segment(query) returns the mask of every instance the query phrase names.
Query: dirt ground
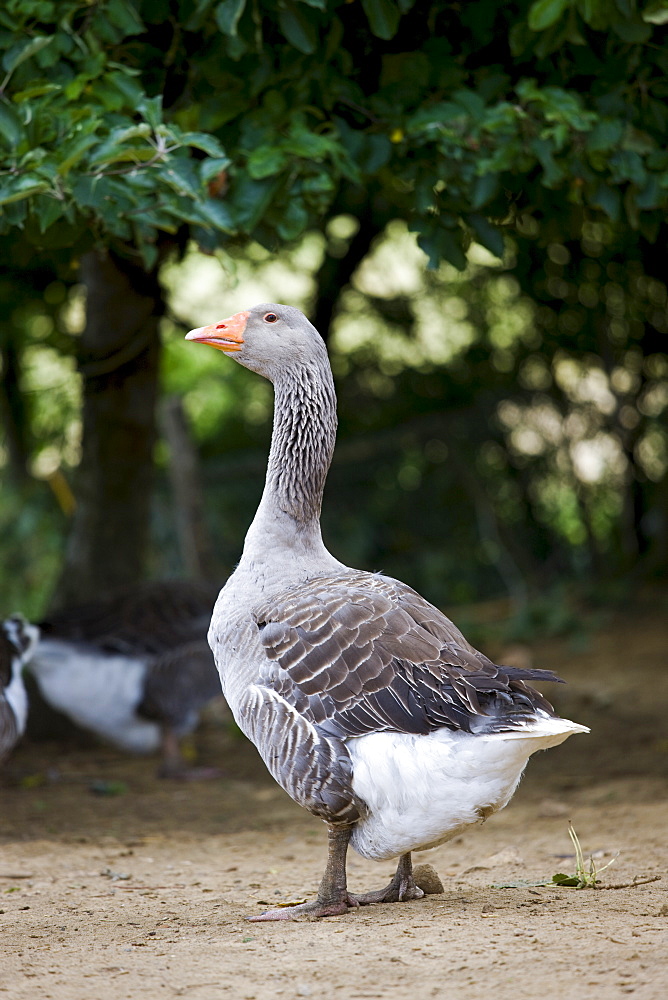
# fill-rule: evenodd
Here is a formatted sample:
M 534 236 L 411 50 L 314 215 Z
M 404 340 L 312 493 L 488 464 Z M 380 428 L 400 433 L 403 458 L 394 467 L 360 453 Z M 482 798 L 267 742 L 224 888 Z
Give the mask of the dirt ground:
M 570 686 L 549 691 L 561 713 L 591 726 L 593 733 L 534 757 L 510 807 L 451 843 L 415 859 L 431 863 L 442 877 L 446 892 L 411 903 L 376 905 L 318 922 L 248 924 L 243 918 L 279 901 L 313 896 L 325 859 L 325 827 L 293 804 L 268 776 L 254 751 L 212 712 L 195 739 L 200 762 L 223 766 L 225 777 L 197 785 L 156 780 L 154 760 L 134 759 L 107 748 L 24 743 L 6 767 L 0 783 L 0 994 L 15 1000 L 153 1000 L 180 996 L 199 1000 L 319 997 L 366 998 L 537 1000 L 607 1000 L 632 994 L 638 1000 L 664 1000 L 668 995 L 668 595 L 652 594 L 621 613 L 610 613 L 594 633 L 534 645 L 535 664 L 558 669 Z M 568 819 L 599 867 L 618 857 L 600 877 L 604 887 L 660 875 L 660 879 L 631 887 L 600 890 L 501 885 L 575 870 Z M 378 887 L 386 883 L 393 866 L 363 861 L 351 851 L 349 873 L 352 891 Z

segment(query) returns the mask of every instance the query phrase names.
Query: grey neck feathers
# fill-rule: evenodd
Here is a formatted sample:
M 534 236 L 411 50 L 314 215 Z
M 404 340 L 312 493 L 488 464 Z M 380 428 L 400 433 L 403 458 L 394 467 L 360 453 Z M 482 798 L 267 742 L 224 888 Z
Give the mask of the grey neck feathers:
M 328 361 L 325 357 L 317 366 L 301 366 L 285 372 L 275 384 L 274 424 L 263 499 L 272 503 L 300 524 L 307 525 L 319 519 L 324 486 L 334 447 L 337 423 L 335 390 Z

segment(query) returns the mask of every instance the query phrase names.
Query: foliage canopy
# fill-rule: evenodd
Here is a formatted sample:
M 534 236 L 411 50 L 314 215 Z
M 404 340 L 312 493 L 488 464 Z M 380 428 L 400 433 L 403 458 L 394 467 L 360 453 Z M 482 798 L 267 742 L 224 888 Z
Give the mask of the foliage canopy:
M 341 390 L 342 441 L 366 435 L 366 460 L 333 468 L 332 532 L 344 558 L 406 575 L 440 601 L 494 592 L 500 575 L 515 594 L 550 575 L 624 573 L 642 555 L 659 565 L 668 539 L 665 492 L 668 465 L 665 254 L 668 193 L 668 0 L 472 0 L 468 2 L 371 0 L 8 0 L 0 8 L 0 256 L 7 267 L 0 283 L 0 347 L 8 391 L 0 405 L 11 412 L 18 456 L 51 448 L 68 472 L 79 454 L 77 377 L 72 372 L 81 341 L 67 321 L 68 289 L 87 250 L 107 247 L 133 273 L 149 277 L 158 315 L 162 307 L 156 274 L 173 242 L 236 256 L 259 245 L 293 265 L 301 245 L 319 239 L 321 251 L 303 268 L 311 291 L 300 299 L 325 333 L 335 311 L 396 343 L 404 361 L 371 348 L 333 346 L 334 363 L 349 375 Z M 266 424 L 243 416 L 245 391 L 256 410 L 260 396 L 237 381 L 223 422 L 228 440 L 201 432 L 208 484 L 236 540 L 253 499 L 234 478 L 233 438 L 261 477 L 256 450 L 265 446 Z M 397 228 L 416 237 L 432 268 L 411 291 L 365 283 L 362 266 Z M 415 361 L 421 326 L 430 315 L 443 342 L 453 327 L 451 309 L 468 331 L 447 359 Z M 189 367 L 170 346 L 165 380 L 206 409 L 206 379 L 188 384 Z M 25 504 L 11 566 L 19 568 L 47 501 Z M 402 502 L 422 482 L 436 502 L 417 524 L 399 523 Z M 468 267 L 472 240 L 489 250 L 499 264 Z M 351 510 L 347 500 L 356 483 L 368 500 L 365 511 Z M 218 538 L 224 561 L 235 557 L 236 541 Z M 0 521 L 15 527 L 9 500 Z M 60 556 L 51 546 L 48 574 Z M 337 219 L 353 224 L 338 236 Z M 62 475 L 53 490 L 68 491 Z
M 273 248 L 298 236 L 338 206 L 354 211 L 370 192 L 382 216 L 406 218 L 433 265 L 443 258 L 462 269 L 470 235 L 499 256 L 504 248 L 499 225 L 526 210 L 563 232 L 579 227 L 583 210 L 629 226 L 653 241 L 658 233 L 658 213 L 668 204 L 667 102 L 668 50 L 665 45 L 666 0 L 637 5 L 633 0 L 536 0 L 511 6 L 494 0 L 416 4 L 410 0 L 259 0 L 97 0 L 7 0 L 0 12 L 0 206 L 0 233 L 21 230 L 29 244 L 80 251 L 92 242 L 133 244 L 148 267 L 156 263 L 160 238 L 187 224 L 204 249 L 250 235 Z

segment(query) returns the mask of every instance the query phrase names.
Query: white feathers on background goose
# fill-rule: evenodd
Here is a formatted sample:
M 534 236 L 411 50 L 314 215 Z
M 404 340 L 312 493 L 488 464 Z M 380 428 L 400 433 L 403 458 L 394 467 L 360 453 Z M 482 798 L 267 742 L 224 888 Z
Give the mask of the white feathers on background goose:
M 186 335 L 188 339 L 212 345 L 275 384 L 274 424 L 264 492 L 247 536 L 239 565 L 221 591 L 212 616 L 209 637 L 227 701 L 241 730 L 254 742 L 274 778 L 296 801 L 329 824 L 329 859 L 316 901 L 270 911 L 252 919 L 291 919 L 300 915 L 327 916 L 361 904 L 417 898 L 423 894 L 413 881 L 410 851 L 436 846 L 506 805 L 532 752 L 558 744 L 584 727 L 556 716 L 550 704 L 526 680 L 559 680 L 552 672 L 499 666 L 471 646 L 454 624 L 410 587 L 384 576 L 348 568 L 328 552 L 322 541 L 319 520 L 323 489 L 335 442 L 336 398 L 327 352 L 319 334 L 298 309 L 266 303 Z M 400 858 L 395 877 L 386 889 L 354 896 L 347 889 L 345 864 L 348 842 L 365 858 Z
M 28 711 L 28 700 L 22 676 L 23 667 L 32 655 L 39 638 L 39 631 L 35 626 L 28 624 L 22 616 L 17 614 L 5 619 L 0 626 L 0 762 L 7 756 L 16 744 L 25 730 Z
M 41 623 L 42 639 L 29 666 L 46 701 L 77 724 L 121 748 L 140 754 L 163 748 L 162 775 L 176 777 L 209 776 L 209 772 L 186 768 L 179 755 L 178 738 L 195 729 L 203 705 L 221 693 L 220 683 L 206 639 L 212 595 L 207 588 L 179 581 L 141 583 L 111 595 L 57 612 Z

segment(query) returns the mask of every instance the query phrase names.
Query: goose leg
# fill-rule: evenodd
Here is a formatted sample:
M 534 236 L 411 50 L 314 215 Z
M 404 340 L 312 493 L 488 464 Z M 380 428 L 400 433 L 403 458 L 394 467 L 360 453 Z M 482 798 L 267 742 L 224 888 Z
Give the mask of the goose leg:
M 351 831 L 350 827 L 343 828 L 330 826 L 328 830 L 328 857 L 325 871 L 316 901 L 273 909 L 247 919 L 253 922 L 296 919 L 302 916 L 314 918 L 344 914 L 350 908 L 382 902 L 401 902 L 421 898 L 425 894 L 416 884 L 413 877 L 411 852 L 401 855 L 394 877 L 386 888 L 362 894 L 352 894 L 347 891 L 346 857 Z
M 246 918 L 252 922 L 283 920 L 291 920 L 303 916 L 314 918 L 344 914 L 350 908 L 360 905 L 355 898 L 347 892 L 346 857 L 351 831 L 351 827 L 340 827 L 328 826 L 328 856 L 324 875 L 319 888 L 317 899 L 312 902 L 277 908 Z
M 163 778 L 179 780 L 206 780 L 221 777 L 221 771 L 213 767 L 193 767 L 186 764 L 181 753 L 178 737 L 173 727 L 166 723 L 161 726 L 161 742 L 162 760 L 157 773 L 159 778 Z
M 412 861 L 410 851 L 400 857 L 396 872 L 388 886 L 383 889 L 355 895 L 351 897 L 360 905 L 366 905 L 383 902 L 402 902 L 423 897 L 425 892 L 416 885 L 413 876 Z

